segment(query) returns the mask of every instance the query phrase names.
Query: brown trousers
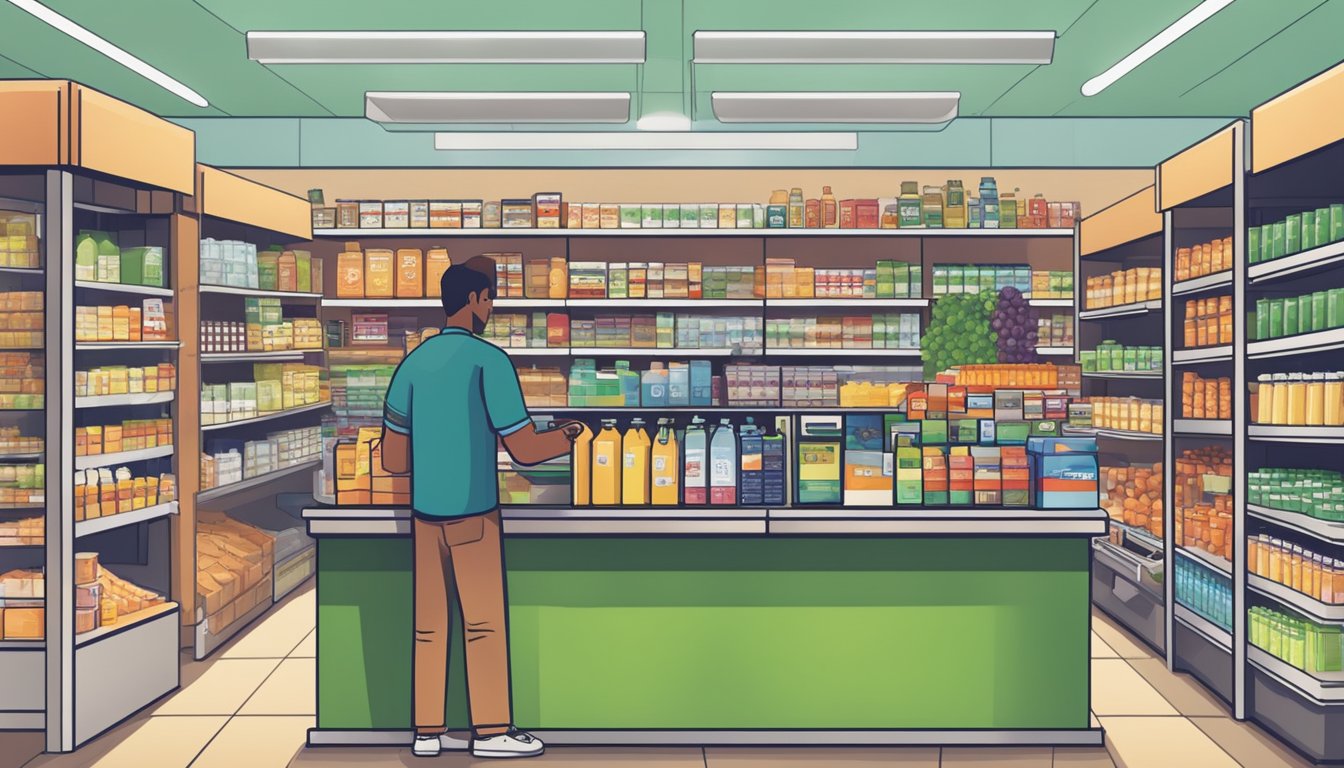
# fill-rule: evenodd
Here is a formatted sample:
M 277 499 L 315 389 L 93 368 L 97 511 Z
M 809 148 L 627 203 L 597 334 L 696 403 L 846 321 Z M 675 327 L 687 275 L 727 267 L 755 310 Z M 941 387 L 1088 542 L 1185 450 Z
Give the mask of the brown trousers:
M 450 633 L 449 590 L 455 588 L 463 616 L 468 695 L 472 727 L 481 736 L 505 732 L 512 720 L 511 709 L 505 586 L 500 516 L 496 509 L 488 513 L 436 522 L 413 518 L 414 566 L 414 717 L 417 734 L 434 735 L 445 731 L 445 705 Z

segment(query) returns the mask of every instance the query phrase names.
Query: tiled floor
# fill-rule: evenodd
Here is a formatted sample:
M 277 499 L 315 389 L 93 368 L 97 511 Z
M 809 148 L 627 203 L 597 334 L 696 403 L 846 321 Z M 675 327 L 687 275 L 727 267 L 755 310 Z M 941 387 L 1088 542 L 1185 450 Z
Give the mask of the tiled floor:
M 209 661 L 184 663 L 181 690 L 72 755 L 36 755 L 42 740 L 33 734 L 0 734 L 0 768 L 325 768 L 333 766 L 472 766 L 496 763 L 454 754 L 422 762 L 404 749 L 304 748 L 306 730 L 314 724 L 315 659 L 314 596 L 310 585 L 287 600 Z M 1233 721 L 1220 701 L 1187 676 L 1169 674 L 1163 661 L 1102 615 L 1093 620 L 1093 712 L 1106 733 L 1106 748 L 1047 749 L 913 748 L 742 748 L 628 749 L 550 748 L 545 757 L 526 763 L 561 768 L 643 766 L 662 768 L 820 768 L 824 766 L 965 768 L 990 765 L 1011 768 L 1163 768 L 1175 765 L 1203 768 L 1303 768 L 1310 765 L 1252 725 Z

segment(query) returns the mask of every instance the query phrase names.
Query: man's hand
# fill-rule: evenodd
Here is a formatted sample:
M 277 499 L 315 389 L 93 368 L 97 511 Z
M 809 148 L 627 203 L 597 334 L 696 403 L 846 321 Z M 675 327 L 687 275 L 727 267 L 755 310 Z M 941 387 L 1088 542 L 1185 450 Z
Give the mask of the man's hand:
M 527 466 L 534 465 L 569 454 L 577 437 L 582 433 L 583 426 L 580 422 L 568 420 L 558 423 L 557 427 L 543 432 L 538 432 L 533 424 L 529 423 L 524 427 L 502 438 L 505 447 L 515 462 Z

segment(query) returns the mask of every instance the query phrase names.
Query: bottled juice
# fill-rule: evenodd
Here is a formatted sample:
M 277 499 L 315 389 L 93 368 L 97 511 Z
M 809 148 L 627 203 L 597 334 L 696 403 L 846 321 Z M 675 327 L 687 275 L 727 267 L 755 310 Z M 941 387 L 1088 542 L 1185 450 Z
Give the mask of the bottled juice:
M 710 444 L 710 503 L 716 505 L 733 505 L 737 503 L 738 462 L 738 448 L 736 436 L 730 420 L 725 418 L 714 432 Z
M 591 504 L 592 450 L 593 433 L 585 424 L 582 431 L 573 444 L 571 460 L 572 488 L 572 502 L 574 506 L 587 506 Z
M 1275 392 L 1276 387 L 1270 374 L 1260 374 L 1257 380 L 1257 405 L 1255 422 L 1262 424 L 1268 424 L 1272 423 Z
M 620 433 L 615 429 L 615 419 L 603 419 L 602 429 L 592 440 L 592 485 L 591 496 L 593 505 L 618 505 L 622 499 L 621 487 L 622 476 L 620 470 L 622 441 Z
M 1287 424 L 1295 426 L 1301 426 L 1306 424 L 1306 402 L 1307 386 L 1302 374 L 1289 374 L 1288 389 L 1288 419 Z
M 822 196 L 820 200 L 821 206 L 821 226 L 824 228 L 834 228 L 838 227 L 838 205 L 830 186 L 823 186 Z
M 1274 393 L 1270 424 L 1285 425 L 1289 423 L 1288 416 L 1288 374 L 1277 373 L 1272 375 L 1274 384 L 1273 389 Z
M 1306 402 L 1305 424 L 1309 426 L 1324 426 L 1325 393 L 1325 375 L 1321 373 L 1313 373 L 1308 376 Z
M 703 419 L 697 416 L 687 428 L 684 435 L 684 503 L 690 505 L 702 505 L 708 502 L 706 467 L 708 444 L 706 430 Z
M 670 419 L 659 419 L 659 429 L 651 447 L 651 504 L 663 506 L 676 505 L 680 499 L 679 466 L 679 446 L 675 430 Z
M 650 502 L 650 454 L 651 442 L 643 426 L 645 421 L 637 418 L 632 420 L 631 425 L 624 436 L 622 446 L 622 470 L 621 474 L 622 504 L 629 506 L 647 506 Z
M 1325 426 L 1344 426 L 1344 374 L 1336 372 L 1326 374 L 1326 380 L 1324 390 L 1325 403 L 1324 407 L 1325 417 Z

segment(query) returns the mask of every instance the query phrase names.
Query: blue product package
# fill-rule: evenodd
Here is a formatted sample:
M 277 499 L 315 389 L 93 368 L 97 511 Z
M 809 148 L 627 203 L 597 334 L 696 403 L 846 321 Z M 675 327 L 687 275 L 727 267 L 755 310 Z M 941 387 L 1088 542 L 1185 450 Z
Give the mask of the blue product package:
M 786 458 L 787 454 L 784 435 L 769 435 L 762 438 L 762 464 L 763 490 L 762 505 L 781 506 L 786 503 Z
M 1097 457 L 1097 444 L 1094 438 L 1033 437 L 1028 440 L 1028 456 L 1031 478 L 1031 494 L 1033 506 L 1040 509 L 1096 509 L 1099 505 L 1099 467 Z
M 881 452 L 883 448 L 883 418 L 881 414 L 849 414 L 844 417 L 845 431 L 845 448 L 849 450 L 872 451 Z
M 668 406 L 687 406 L 691 404 L 690 397 L 690 369 L 683 364 L 673 363 L 669 365 L 668 383 Z
M 668 375 L 666 369 L 652 369 L 642 372 L 641 377 L 642 381 L 641 404 L 646 407 L 651 406 L 668 406 Z
M 689 364 L 689 404 L 695 406 L 708 406 L 712 404 L 712 370 L 709 361 L 703 360 L 692 360 Z

